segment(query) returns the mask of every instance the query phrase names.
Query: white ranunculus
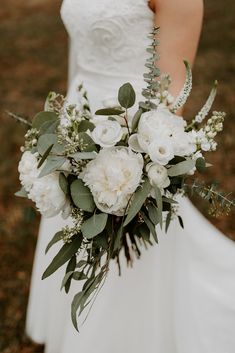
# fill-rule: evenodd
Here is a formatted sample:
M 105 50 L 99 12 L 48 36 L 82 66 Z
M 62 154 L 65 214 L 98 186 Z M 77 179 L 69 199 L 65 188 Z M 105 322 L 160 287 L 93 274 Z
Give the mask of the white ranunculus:
M 59 175 L 58 171 L 53 173 L 45 176 L 41 178 L 37 178 L 34 182 L 31 189 L 29 193 L 29 198 L 35 202 L 37 208 L 43 216 L 48 218 L 56 215 L 60 213 L 64 208 L 68 206 L 66 197 L 64 193 L 61 189 L 59 183 Z
M 105 120 L 107 121 L 103 121 L 99 122 L 91 133 L 91 136 L 95 143 L 99 145 L 104 148 L 107 148 L 112 147 L 118 142 L 121 140 L 123 133 L 121 125 L 116 121 L 110 120 Z
M 34 182 L 37 178 L 39 174 L 39 170 L 37 168 L 38 163 L 37 154 L 33 154 L 29 151 L 25 151 L 22 155 L 21 159 L 18 166 L 19 175 L 19 179 L 20 179 L 22 185 L 27 192 L 29 192 Z
M 161 165 L 166 165 L 174 156 L 174 152 L 171 140 L 169 138 L 165 137 L 166 138 L 159 138 L 150 143 L 148 147 L 148 153 L 150 157 L 150 159 L 154 162 L 156 162 Z
M 86 166 L 80 176 L 86 185 L 88 186 L 92 193 L 96 204 L 99 209 L 104 212 L 120 216 L 124 214 L 125 209 L 131 196 L 139 185 L 142 177 L 143 159 L 141 154 L 137 154 L 125 147 L 116 147 L 108 149 L 102 149 L 94 160 L 90 161 Z
M 147 171 L 150 182 L 152 186 L 156 185 L 158 188 L 162 189 L 168 187 L 170 184 L 170 180 L 168 176 L 167 169 L 163 166 L 157 163 L 149 163 L 146 167 L 146 171 Z

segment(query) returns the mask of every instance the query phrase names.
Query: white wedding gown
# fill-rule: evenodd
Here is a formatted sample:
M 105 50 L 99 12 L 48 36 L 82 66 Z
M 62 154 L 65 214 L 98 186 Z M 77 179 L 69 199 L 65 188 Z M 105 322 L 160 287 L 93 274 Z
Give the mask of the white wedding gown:
M 228 239 L 209 223 L 186 198 L 180 202 L 180 214 L 184 217 L 185 231 L 181 229 L 177 222 L 171 224 L 168 234 L 158 231 L 160 240 L 159 245 L 143 251 L 141 259 L 135 261 L 132 269 L 123 267 L 122 276 L 118 276 L 116 264 L 112 264 L 107 280 L 87 320 L 78 333 L 73 328 L 70 317 L 70 305 L 73 295 L 79 290 L 77 282 L 73 285 L 68 295 L 60 291 L 60 285 L 64 271 L 64 267 L 47 280 L 41 281 L 41 276 L 57 249 L 57 245 L 45 256 L 44 251 L 47 244 L 53 235 L 64 223 L 60 217 L 42 220 L 35 259 L 27 317 L 27 333 L 34 341 L 45 344 L 45 353 L 235 353 L 235 243 Z M 64 0 L 62 7 L 62 17 L 70 35 L 73 54 L 70 73 L 72 78 L 68 92 L 68 101 L 76 103 L 77 96 L 76 89 L 79 83 L 83 82 L 88 92 L 93 111 L 102 107 L 105 101 L 111 101 L 116 97 L 119 86 L 129 80 L 137 90 L 139 97 L 143 84 L 142 77 L 146 55 L 147 35 L 153 24 L 153 15 L 147 4 L 147 0 Z

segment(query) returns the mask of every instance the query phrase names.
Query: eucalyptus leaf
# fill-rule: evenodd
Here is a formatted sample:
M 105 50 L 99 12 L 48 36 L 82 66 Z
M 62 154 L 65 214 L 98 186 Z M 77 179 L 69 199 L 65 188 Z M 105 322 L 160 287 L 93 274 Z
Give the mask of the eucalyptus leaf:
M 83 272 L 75 271 L 73 274 L 72 278 L 75 280 L 79 280 L 77 281 L 87 279 L 87 277 Z
M 163 218 L 162 216 L 163 208 L 163 204 L 161 191 L 155 184 L 154 186 L 154 190 L 156 198 L 158 213 L 159 222 L 162 229 Z
M 63 233 L 64 232 L 60 231 L 56 233 L 55 234 L 51 240 L 48 244 L 46 248 L 45 253 L 46 254 L 53 245 L 62 239 Z
M 52 133 L 53 134 L 55 133 L 58 126 L 60 122 L 58 118 L 54 119 L 53 119 L 49 121 L 47 121 L 41 125 L 39 133 L 39 135 L 42 135 L 47 133 L 48 134 Z
M 74 181 L 73 182 L 70 187 L 72 200 L 77 207 L 80 208 L 85 211 L 89 212 L 93 212 L 95 208 L 95 204 L 90 190 L 88 187 L 84 185 L 83 181 L 79 179 L 78 179 Z
M 123 234 L 123 225 L 121 225 L 117 232 L 114 243 L 114 251 L 115 251 L 121 248 L 121 241 Z
M 157 225 L 159 222 L 159 215 L 157 207 L 152 204 L 149 204 L 148 207 L 148 214 L 150 219 L 153 224 Z
M 171 220 L 172 214 L 170 210 L 167 214 L 165 226 L 165 232 L 167 233 Z
M 120 87 L 118 94 L 118 100 L 121 106 L 127 109 L 128 108 L 132 107 L 135 103 L 136 95 L 134 90 L 131 84 L 130 83 L 126 83 Z
M 137 112 L 135 114 L 132 121 L 132 131 L 135 131 L 137 129 L 140 118 L 143 112 L 143 111 L 140 107 Z
M 53 259 L 49 266 L 47 268 L 42 277 L 42 279 L 44 279 L 48 277 L 52 274 L 59 268 L 64 265 L 67 261 L 69 261 L 72 256 L 77 252 L 80 247 L 82 243 L 82 237 L 80 236 L 75 236 L 72 241 L 71 243 L 67 243 L 63 245 L 63 246 L 57 254 Z
M 120 115 L 124 113 L 125 111 L 121 109 L 115 108 L 103 108 L 105 109 L 100 109 L 95 112 L 96 115 L 111 116 L 116 115 Z
M 24 198 L 28 198 L 28 195 L 25 189 L 24 188 L 23 186 L 21 189 L 14 194 L 15 196 Z
M 44 123 L 50 121 L 54 120 L 55 121 L 58 117 L 56 113 L 47 111 L 43 111 L 38 113 L 37 113 L 32 122 L 32 127 L 35 128 L 39 130 Z
M 134 218 L 141 208 L 145 201 L 151 189 L 151 186 L 148 179 L 146 178 L 143 184 L 139 186 L 133 196 L 130 207 L 129 206 L 128 214 L 125 220 L 123 225 L 125 226 Z
M 150 231 L 150 232 L 152 235 L 156 243 L 158 243 L 158 240 L 156 231 L 155 226 L 151 221 L 146 215 L 144 212 L 140 212 L 141 215 L 143 219 Z
M 75 270 L 76 266 L 76 253 L 70 260 L 68 263 L 67 267 L 66 268 L 66 273 L 71 272 L 73 272 Z M 71 285 L 72 277 L 70 276 L 66 282 L 65 285 L 65 292 L 68 293 Z
M 37 145 L 37 149 L 40 155 L 43 156 L 50 146 L 53 145 L 52 152 L 53 153 L 58 154 L 62 154 L 64 151 L 64 147 L 63 145 L 58 143 L 58 139 L 56 134 L 44 134 L 39 137 Z
M 90 159 L 95 159 L 97 155 L 97 153 L 95 152 L 78 152 L 69 156 L 73 158 L 77 161 L 87 159 L 85 160 Z
M 72 274 L 73 276 L 74 271 L 70 271 L 66 273 L 62 281 L 61 288 L 60 287 L 61 291 L 63 288 L 67 283 L 70 278 L 71 280 Z
M 76 330 L 79 332 L 78 328 L 77 317 L 77 311 L 80 305 L 81 301 L 83 297 L 83 293 L 82 291 L 78 293 L 74 296 L 71 306 L 71 316 L 72 322 Z
M 204 158 L 201 157 L 197 159 L 196 162 L 196 168 L 200 173 L 201 171 L 201 173 L 205 171 L 206 167 L 206 163 Z
M 180 224 L 180 225 L 184 230 L 184 225 L 182 217 L 178 215 L 178 220 Z
M 46 163 L 44 167 L 42 169 L 39 175 L 39 178 L 43 177 L 57 170 L 65 163 L 67 159 L 65 157 L 55 156 L 49 156 L 46 161 Z
M 59 175 L 59 183 L 60 187 L 66 196 L 67 194 L 68 196 L 69 190 L 69 184 L 67 179 L 64 174 L 64 173 L 61 172 Z
M 40 168 L 46 159 L 49 155 L 54 145 L 55 144 L 51 144 L 45 152 L 41 158 L 41 159 L 38 165 L 38 168 Z
M 96 147 L 94 142 L 90 136 L 85 132 L 79 132 L 78 134 L 79 142 L 81 143 L 82 147 L 82 152 L 89 152 L 96 151 Z
M 88 130 L 92 131 L 95 127 L 95 125 L 91 122 L 87 120 L 82 120 L 79 125 L 78 127 L 78 131 L 81 132 L 86 132 Z
M 106 225 L 108 217 L 108 214 L 104 213 L 99 213 L 101 214 L 95 214 L 84 222 L 81 227 L 81 230 L 84 237 L 88 239 L 91 239 L 102 232 L 104 229 Z
M 141 224 L 138 228 L 138 231 L 143 239 L 149 242 L 150 240 L 150 232 L 149 228 L 146 223 Z
M 188 159 L 173 166 L 168 169 L 168 174 L 170 177 L 179 176 L 177 175 L 182 175 L 186 174 L 195 167 L 195 161 L 191 159 Z

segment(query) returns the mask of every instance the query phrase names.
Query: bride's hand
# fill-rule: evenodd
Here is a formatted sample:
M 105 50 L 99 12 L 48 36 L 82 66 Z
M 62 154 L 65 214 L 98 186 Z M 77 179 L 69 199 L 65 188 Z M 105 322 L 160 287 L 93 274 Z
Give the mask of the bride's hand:
M 173 96 L 177 95 L 183 86 L 185 78 L 185 68 L 183 62 L 186 59 L 192 66 L 194 61 L 200 35 L 202 25 L 203 13 L 203 0 L 152 0 L 148 3 L 155 13 L 155 24 L 160 27 L 159 39 L 161 44 L 159 50 L 161 57 L 158 65 L 162 71 L 170 74 L 173 81 L 171 88 L 171 92 Z

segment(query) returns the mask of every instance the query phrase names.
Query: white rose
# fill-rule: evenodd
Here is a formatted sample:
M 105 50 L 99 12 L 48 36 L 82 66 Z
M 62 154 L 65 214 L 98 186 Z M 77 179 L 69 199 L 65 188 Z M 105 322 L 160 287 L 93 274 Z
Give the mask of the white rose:
M 102 149 L 94 160 L 90 161 L 86 166 L 80 176 L 84 182 L 90 189 L 93 195 L 95 203 L 100 210 L 104 212 L 121 216 L 123 215 L 126 207 L 131 196 L 139 185 L 142 177 L 143 161 L 141 154 L 134 153 L 129 149 L 125 147 L 116 147 L 108 149 Z
M 95 143 L 99 145 L 104 148 L 112 147 L 118 142 L 121 140 L 123 134 L 122 129 L 120 125 L 117 121 L 108 120 L 99 122 L 91 133 L 91 136 Z
M 59 175 L 58 171 L 53 173 L 45 176 L 41 178 L 37 178 L 34 182 L 32 187 L 29 193 L 29 198 L 35 202 L 37 208 L 43 216 L 48 218 L 54 216 L 58 214 L 65 208 L 67 209 L 68 206 L 66 197 L 64 193 L 61 189 L 59 185 Z
M 151 160 L 160 164 L 161 165 L 166 165 L 174 156 L 174 152 L 171 141 L 169 138 L 159 138 L 154 141 L 148 146 L 148 153 L 150 157 Z
M 25 151 L 22 155 L 21 159 L 18 166 L 19 176 L 19 178 L 23 187 L 24 187 L 27 192 L 29 192 L 34 182 L 37 178 L 39 173 L 39 169 L 37 168 L 38 162 L 37 158 L 37 154 L 33 154 L 29 151 Z
M 146 171 L 147 171 L 150 182 L 152 186 L 156 185 L 156 186 L 160 188 L 160 189 L 168 187 L 170 184 L 170 180 L 168 176 L 167 170 L 164 166 L 160 165 L 157 163 L 149 163 L 146 167 Z

